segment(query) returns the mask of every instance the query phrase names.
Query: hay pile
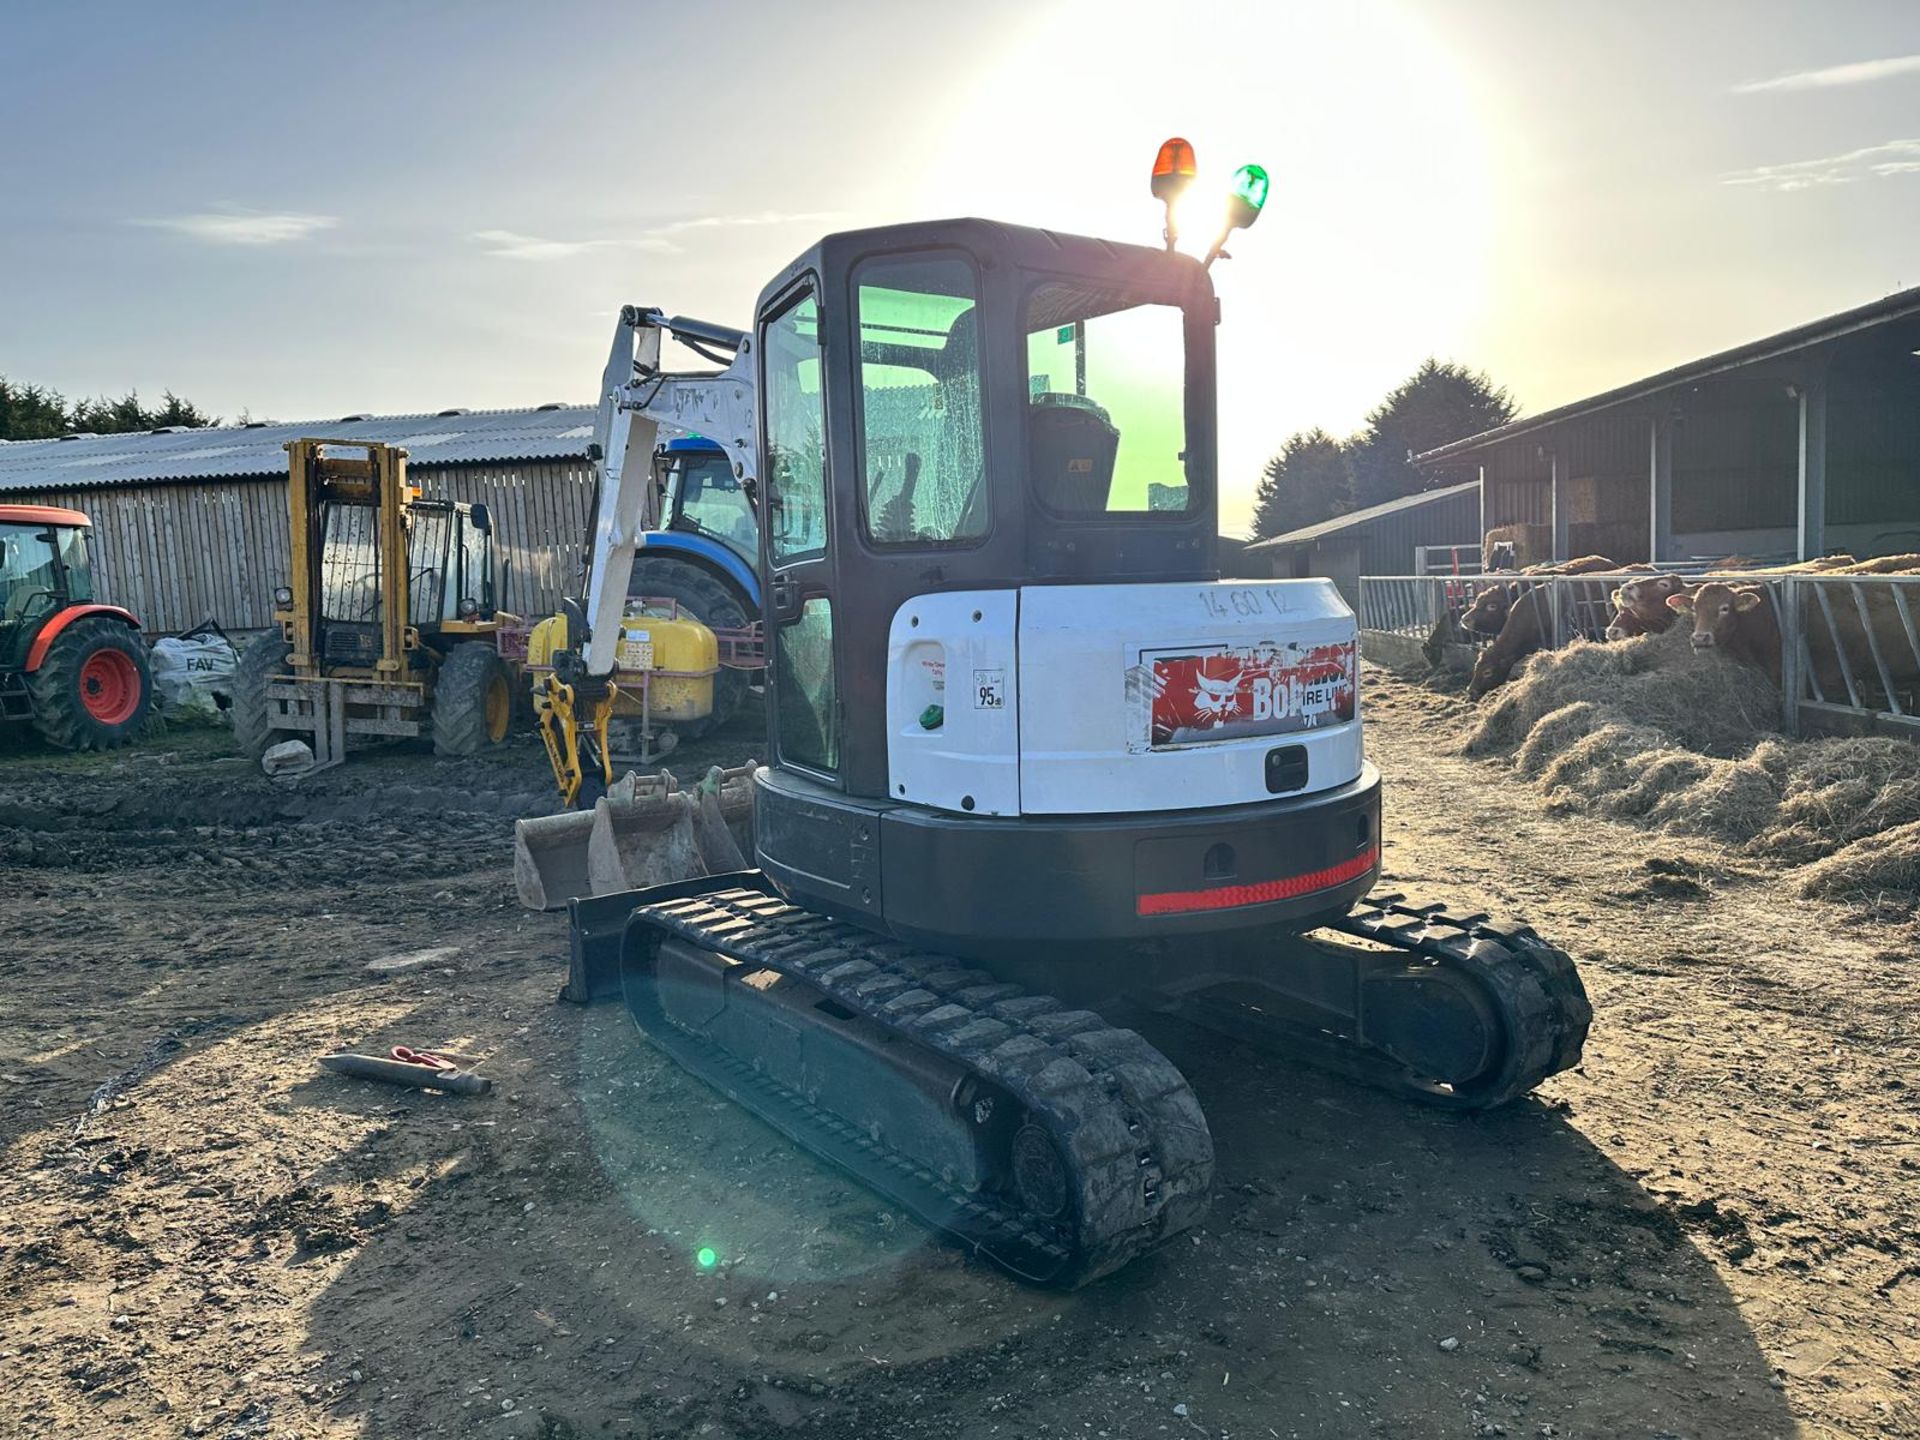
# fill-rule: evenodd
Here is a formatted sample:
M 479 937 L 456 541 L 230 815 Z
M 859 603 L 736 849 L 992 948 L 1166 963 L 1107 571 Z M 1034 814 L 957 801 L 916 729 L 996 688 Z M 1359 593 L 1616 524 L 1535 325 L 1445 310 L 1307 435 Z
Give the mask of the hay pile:
M 1695 655 L 1682 628 L 1604 646 L 1582 642 L 1534 656 L 1484 712 L 1465 743 L 1467 754 L 1510 757 L 1517 771 L 1546 793 L 1553 807 L 1641 823 L 1651 829 L 1720 843 L 1735 851 L 1800 868 L 1803 894 L 1828 896 L 1897 890 L 1920 894 L 1920 747 L 1896 738 L 1788 740 L 1778 734 L 1780 694 L 1763 674 L 1718 655 Z

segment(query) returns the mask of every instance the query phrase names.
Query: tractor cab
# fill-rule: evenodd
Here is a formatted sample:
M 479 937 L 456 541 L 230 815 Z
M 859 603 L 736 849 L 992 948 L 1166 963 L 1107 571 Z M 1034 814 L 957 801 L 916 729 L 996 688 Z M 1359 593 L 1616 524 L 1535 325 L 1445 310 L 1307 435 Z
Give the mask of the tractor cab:
M 699 436 L 670 439 L 656 453 L 656 475 L 660 490 L 661 528 L 703 537 L 724 547 L 750 568 L 758 563 L 758 524 L 750 480 L 738 476 L 722 448 Z
M 72 603 L 92 601 L 94 594 L 87 519 L 78 512 L 38 506 L 0 506 L 0 666 L 17 667 L 24 662 L 27 648 L 40 624 Z
M 106 749 L 134 740 L 145 717 L 151 690 L 146 652 L 135 617 L 122 608 L 96 603 L 87 517 L 79 512 L 51 506 L 0 505 L 0 719 L 32 720 L 45 738 L 64 749 Z

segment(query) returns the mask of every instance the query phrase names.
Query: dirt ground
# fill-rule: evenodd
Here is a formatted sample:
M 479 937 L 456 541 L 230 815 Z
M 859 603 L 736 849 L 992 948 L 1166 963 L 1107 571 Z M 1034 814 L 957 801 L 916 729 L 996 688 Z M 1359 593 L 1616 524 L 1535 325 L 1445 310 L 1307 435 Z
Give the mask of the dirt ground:
M 186 733 L 107 759 L 54 758 L 16 742 L 0 758 L 0 1433 L 11 1436 L 991 1437 L 1920 1436 L 1920 964 L 1904 906 L 1809 904 L 1764 869 L 1607 822 L 1550 815 L 1498 766 L 1458 756 L 1463 705 L 1370 670 L 1370 752 L 1388 776 L 1388 874 L 1410 892 L 1527 917 L 1580 959 L 1597 1014 L 1585 1067 L 1499 1114 L 1467 1118 L 1415 1107 L 1164 1021 L 1141 1026 L 1188 1072 L 1211 1118 L 1219 1154 L 1217 1199 L 1206 1227 L 1111 1279 L 1068 1297 L 1022 1289 L 944 1246 L 843 1178 L 803 1158 L 646 1048 L 617 1007 L 560 1007 L 565 918 L 518 910 L 510 889 L 510 817 L 544 805 L 544 762 L 531 740 L 481 762 L 382 753 L 287 792 L 224 755 L 218 733 Z M 400 1043 L 480 1055 L 497 1088 L 484 1099 L 405 1093 L 320 1072 L 314 1055 Z M 739 725 L 673 768 L 754 752 L 759 738 Z M 421 963 L 382 979 L 367 964 L 398 955 Z

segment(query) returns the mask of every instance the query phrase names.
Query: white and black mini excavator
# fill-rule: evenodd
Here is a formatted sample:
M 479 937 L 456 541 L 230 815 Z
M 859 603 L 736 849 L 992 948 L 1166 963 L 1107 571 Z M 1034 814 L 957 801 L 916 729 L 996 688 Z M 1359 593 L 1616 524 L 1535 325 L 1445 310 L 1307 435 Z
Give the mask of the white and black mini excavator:
M 1364 758 L 1354 617 L 1328 580 L 1221 581 L 1218 568 L 1214 333 L 1220 315 L 1207 265 L 1176 252 L 964 218 L 827 236 L 766 285 L 737 363 L 752 363 L 771 761 L 755 776 L 756 869 L 573 902 L 571 999 L 622 996 L 650 1040 L 792 1139 L 1024 1280 L 1071 1287 L 1110 1272 L 1197 1222 L 1207 1207 L 1214 1151 L 1203 1113 L 1182 1074 L 1150 1044 L 1085 1007 L 1124 995 L 1443 1104 L 1478 1110 L 1510 1100 L 1579 1061 L 1591 1011 L 1571 960 L 1527 928 L 1370 894 L 1381 868 L 1380 775 Z

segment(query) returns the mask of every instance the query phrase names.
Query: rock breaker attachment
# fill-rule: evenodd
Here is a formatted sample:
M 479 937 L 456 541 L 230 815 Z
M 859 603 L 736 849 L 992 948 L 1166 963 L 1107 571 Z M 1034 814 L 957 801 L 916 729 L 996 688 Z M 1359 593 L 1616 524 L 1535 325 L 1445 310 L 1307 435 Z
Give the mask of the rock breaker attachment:
M 886 939 L 785 903 L 759 871 L 574 902 L 573 999 L 619 992 L 640 1028 L 676 1061 L 792 1139 L 1022 1280 L 1069 1288 L 1107 1274 L 1197 1222 L 1206 1211 L 1214 1152 L 1203 1114 L 1180 1072 L 1140 1036 L 943 956 Z

